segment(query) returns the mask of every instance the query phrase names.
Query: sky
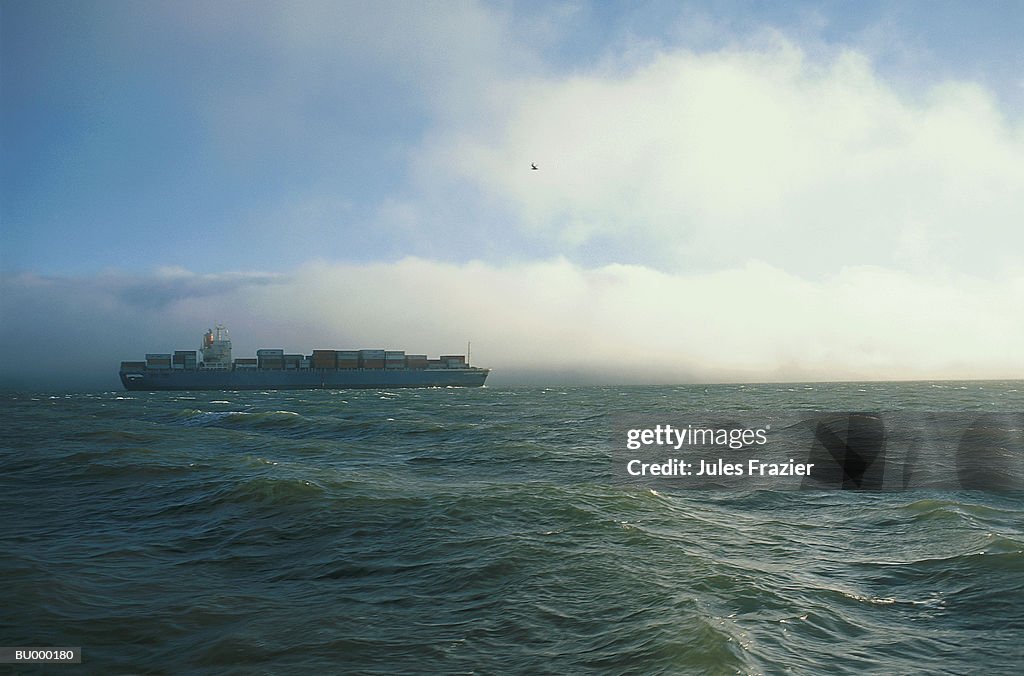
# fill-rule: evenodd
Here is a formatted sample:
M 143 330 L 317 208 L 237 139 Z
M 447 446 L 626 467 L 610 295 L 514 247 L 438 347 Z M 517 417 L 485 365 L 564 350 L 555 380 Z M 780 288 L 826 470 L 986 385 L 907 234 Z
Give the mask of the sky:
M 196 348 L 205 329 L 219 322 L 231 329 L 236 358 L 268 346 L 306 353 L 319 348 L 386 348 L 433 354 L 462 352 L 471 340 L 474 362 L 494 369 L 489 384 L 716 382 L 1024 377 L 1024 46 L 1024 2 L 761 2 L 734 0 L 683 2 L 3 2 L 0 12 L 0 386 L 117 388 L 117 363 L 155 352 Z

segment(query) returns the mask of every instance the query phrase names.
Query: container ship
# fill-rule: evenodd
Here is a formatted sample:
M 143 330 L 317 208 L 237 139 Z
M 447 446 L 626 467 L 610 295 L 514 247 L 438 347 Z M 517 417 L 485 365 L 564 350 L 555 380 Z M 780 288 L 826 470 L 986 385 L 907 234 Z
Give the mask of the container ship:
M 145 361 L 121 361 L 119 376 L 125 389 L 135 391 L 182 390 L 267 390 L 434 387 L 479 387 L 484 385 L 490 369 L 470 366 L 466 355 L 448 355 L 433 359 L 400 351 L 377 349 L 337 350 L 317 349 L 310 355 L 288 354 L 282 349 L 259 349 L 256 358 L 232 358 L 231 343 L 227 329 L 220 325 L 206 332 L 200 349 L 146 354 Z

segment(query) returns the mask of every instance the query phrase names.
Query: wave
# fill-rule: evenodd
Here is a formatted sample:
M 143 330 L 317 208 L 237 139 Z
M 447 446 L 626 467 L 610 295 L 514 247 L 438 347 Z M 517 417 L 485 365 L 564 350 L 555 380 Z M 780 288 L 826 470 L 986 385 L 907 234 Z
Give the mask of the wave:
M 263 412 L 239 411 L 203 411 L 195 409 L 185 409 L 179 413 L 182 425 L 199 427 L 210 426 L 223 427 L 237 429 L 269 429 L 294 428 L 302 426 L 305 422 L 305 418 L 297 412 L 283 410 Z

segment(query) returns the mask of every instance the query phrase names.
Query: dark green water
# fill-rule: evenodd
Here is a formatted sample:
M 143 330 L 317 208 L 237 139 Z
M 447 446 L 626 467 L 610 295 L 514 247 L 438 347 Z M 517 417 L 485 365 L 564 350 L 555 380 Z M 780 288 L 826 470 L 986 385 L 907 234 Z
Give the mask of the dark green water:
M 538 389 L 450 389 L 348 392 L 3 394 L 0 566 L 5 591 L 0 610 L 0 646 L 82 646 L 83 665 L 45 668 L 50 673 L 1018 673 L 1024 663 L 1024 493 L 1017 491 L 668 490 L 621 484 L 611 478 L 612 419 L 617 415 L 790 409 L 1018 412 L 1024 409 L 1024 383 L 989 382 Z

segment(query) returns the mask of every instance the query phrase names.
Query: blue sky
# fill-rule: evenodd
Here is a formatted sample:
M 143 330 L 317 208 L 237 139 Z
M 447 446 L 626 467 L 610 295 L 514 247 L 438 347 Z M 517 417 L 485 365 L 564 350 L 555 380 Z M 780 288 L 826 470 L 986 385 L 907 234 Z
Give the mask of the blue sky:
M 679 352 L 666 379 L 1024 375 L 1024 365 L 1002 336 L 1020 328 L 1006 309 L 1021 300 L 1024 169 L 1024 2 L 729 2 L 688 3 L 4 2 L 2 6 L 0 278 L 5 326 L 33 323 L 52 336 L 78 330 L 116 359 L 183 346 L 213 321 L 226 321 L 256 341 L 291 341 L 297 351 L 348 341 L 424 342 L 440 351 L 471 333 L 505 371 L 549 368 L 538 352 L 578 370 L 599 369 L 618 346 Z M 768 278 L 779 292 L 761 300 L 777 310 L 757 319 L 765 341 L 743 342 L 730 321 L 714 323 L 705 344 L 680 323 L 646 321 L 631 293 L 673 302 L 682 294 L 703 311 L 751 305 Z M 336 295 L 361 285 L 399 307 L 404 297 L 451 308 L 413 322 L 382 322 L 375 305 L 339 304 L 345 315 L 321 312 Z M 820 311 L 854 319 L 853 335 L 838 336 L 816 327 Z M 953 334 L 923 357 L 920 343 L 936 333 Z M 954 325 L 933 307 L 944 305 L 971 318 Z M 2 345 L 18 341 L 13 328 L 0 329 Z M 528 296 L 518 315 L 496 314 Z M 136 344 L 161 338 L 175 345 Z

